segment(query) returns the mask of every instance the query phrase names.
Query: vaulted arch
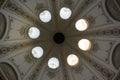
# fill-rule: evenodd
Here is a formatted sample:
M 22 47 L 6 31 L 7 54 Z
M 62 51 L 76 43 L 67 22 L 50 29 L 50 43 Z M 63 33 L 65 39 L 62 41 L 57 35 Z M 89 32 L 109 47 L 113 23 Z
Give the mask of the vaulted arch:
M 2 38 L 5 32 L 6 26 L 6 20 L 5 16 L 1 13 L 0 14 L 0 40 Z
M 119 69 L 120 65 L 120 61 L 119 63 L 120 59 L 120 44 L 119 44 L 115 47 L 112 58 L 113 62 L 113 66 L 114 65 L 116 69 Z
M 120 21 L 120 0 L 106 0 L 106 6 L 107 10 L 111 17 L 115 19 L 116 20 Z
M 6 63 L 0 63 L 0 80 L 18 80 L 17 75 L 14 69 L 13 68 L 13 67 Z

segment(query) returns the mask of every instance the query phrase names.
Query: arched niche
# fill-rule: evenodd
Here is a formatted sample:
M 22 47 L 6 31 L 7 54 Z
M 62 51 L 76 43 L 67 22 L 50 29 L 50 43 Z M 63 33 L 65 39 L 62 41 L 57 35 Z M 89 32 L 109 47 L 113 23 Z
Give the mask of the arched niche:
M 110 16 L 114 19 L 120 21 L 120 0 L 106 0 L 106 5 L 105 3 L 106 7 L 106 8 Z
M 0 63 L 0 80 L 18 80 L 17 74 L 15 70 L 14 71 L 13 67 L 6 63 Z
M 2 38 L 5 32 L 6 28 L 6 20 L 5 16 L 1 13 L 0 14 L 0 40 Z
M 113 52 L 112 58 L 112 62 L 115 68 L 118 69 L 119 69 L 120 65 L 120 44 L 118 44 L 115 48 Z

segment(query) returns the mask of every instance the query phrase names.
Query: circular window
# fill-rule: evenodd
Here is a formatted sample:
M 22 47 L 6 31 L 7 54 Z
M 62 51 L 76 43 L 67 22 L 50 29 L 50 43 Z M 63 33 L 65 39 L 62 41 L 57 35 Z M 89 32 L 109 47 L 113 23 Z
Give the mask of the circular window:
M 69 8 L 65 7 L 64 7 L 60 9 L 60 13 L 59 14 L 62 19 L 69 19 L 71 17 L 72 13 L 72 12 Z
M 44 10 L 44 11 L 40 13 L 39 17 L 42 22 L 46 23 L 50 21 L 52 16 L 51 17 L 51 13 L 47 10 Z
M 91 45 L 92 45 L 90 41 L 87 39 L 81 39 L 78 43 L 79 48 L 84 51 L 87 51 L 91 49 Z
M 37 39 L 40 35 L 40 30 L 39 29 L 35 27 L 30 27 L 32 28 L 29 28 L 28 32 L 28 36 L 32 39 Z
M 70 66 L 74 66 L 78 64 L 79 60 L 79 59 L 76 55 L 72 54 L 70 54 L 67 58 L 67 62 Z
M 58 68 L 60 64 L 58 58 L 53 57 L 49 59 L 48 63 L 48 67 L 52 69 L 54 69 Z
M 32 49 L 32 53 L 33 57 L 38 59 L 42 57 L 43 55 L 43 49 L 40 47 L 35 47 Z
M 88 24 L 89 25 L 87 20 L 83 19 L 79 19 L 75 24 L 76 29 L 79 31 L 84 31 L 88 28 Z

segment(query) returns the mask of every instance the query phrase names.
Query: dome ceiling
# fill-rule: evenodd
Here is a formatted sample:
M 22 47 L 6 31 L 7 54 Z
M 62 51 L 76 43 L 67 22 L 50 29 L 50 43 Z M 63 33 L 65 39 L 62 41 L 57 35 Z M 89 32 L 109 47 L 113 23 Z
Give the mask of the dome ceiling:
M 120 34 L 120 1 L 118 0 L 0 0 L 0 80 L 120 80 Z

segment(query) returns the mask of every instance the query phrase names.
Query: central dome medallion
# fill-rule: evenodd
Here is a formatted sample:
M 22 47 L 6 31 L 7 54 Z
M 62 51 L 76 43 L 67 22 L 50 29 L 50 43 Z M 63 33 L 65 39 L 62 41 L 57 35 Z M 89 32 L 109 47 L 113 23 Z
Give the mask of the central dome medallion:
M 52 35 L 53 36 L 51 36 L 54 43 L 59 45 L 65 43 L 64 46 L 68 46 L 70 44 L 74 42 L 70 41 L 75 39 L 73 38 L 77 39 L 74 37 L 70 37 L 72 33 L 73 34 L 75 33 L 70 31 L 69 32 L 68 28 L 62 28 L 62 30 L 58 30 L 60 29 L 57 26 L 58 31 L 56 33 L 56 31 L 52 33 L 52 32 L 51 30 Z M 75 30 L 78 34 L 80 32 L 84 32 L 88 29 L 89 25 L 89 23 L 87 19 L 81 18 L 75 21 L 73 26 L 70 25 L 72 24 L 68 24 L 69 28 L 77 29 Z M 85 38 L 81 38 L 80 36 L 76 36 L 80 39 L 75 40 L 74 44 L 76 49 L 78 47 L 83 51 L 89 51 L 91 48 L 92 44 L 90 40 Z M 66 21 L 69 20 L 72 15 L 72 10 L 70 8 L 64 7 L 60 9 L 58 17 L 60 17 L 60 20 Z M 66 57 L 66 62 L 67 62 L 69 66 L 75 66 L 79 65 L 80 60 L 78 56 L 71 51 Z M 40 13 L 39 17 L 42 23 L 47 24 L 51 23 L 52 21 L 53 16 L 49 10 L 45 10 Z M 61 63 L 60 64 L 60 60 L 58 56 L 53 55 L 49 58 L 48 63 L 48 67 L 51 69 L 55 69 L 59 68 Z M 37 60 L 43 56 L 44 56 L 45 53 L 44 52 L 45 49 L 41 46 L 38 45 L 37 48 L 35 46 L 32 50 L 32 53 L 33 57 L 37 59 Z M 44 33 L 40 31 L 43 31 L 36 27 L 31 27 L 30 29 L 29 27 L 28 36 L 32 39 L 36 39 L 40 36 L 42 36 L 39 33 L 45 34 Z M 61 21 L 60 21 L 57 23 L 61 26 L 66 27 L 63 25 L 61 25 Z M 76 44 L 77 42 L 77 46 Z
M 59 32 L 55 33 L 55 35 L 53 37 L 53 39 L 55 43 L 60 44 L 64 42 L 65 38 L 64 34 L 60 32 Z

